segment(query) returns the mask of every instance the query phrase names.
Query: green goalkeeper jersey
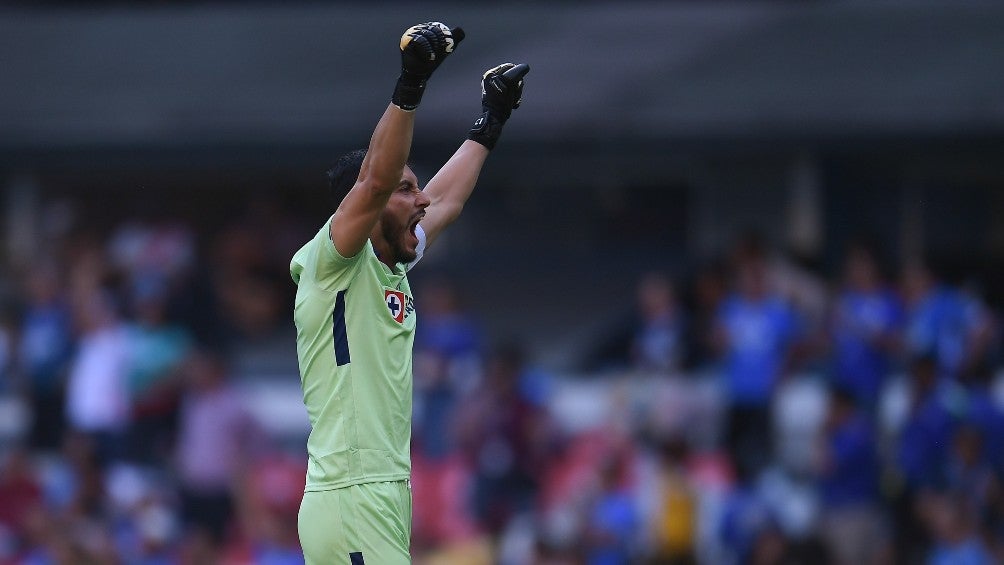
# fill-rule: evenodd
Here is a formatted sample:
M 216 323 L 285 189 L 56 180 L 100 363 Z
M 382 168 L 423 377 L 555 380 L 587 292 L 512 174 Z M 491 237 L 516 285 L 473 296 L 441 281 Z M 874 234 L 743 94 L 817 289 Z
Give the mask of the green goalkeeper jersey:
M 307 444 L 308 452 L 307 491 L 329 490 L 366 483 L 409 479 L 413 380 L 412 375 L 413 346 L 416 317 L 406 271 L 414 264 L 398 264 L 393 270 L 378 260 L 370 240 L 352 259 L 341 256 L 331 242 L 327 221 L 315 237 L 293 255 L 290 271 L 297 288 L 294 311 L 297 339 L 297 353 L 304 401 L 312 427 Z M 424 233 L 419 229 L 419 259 L 425 247 Z

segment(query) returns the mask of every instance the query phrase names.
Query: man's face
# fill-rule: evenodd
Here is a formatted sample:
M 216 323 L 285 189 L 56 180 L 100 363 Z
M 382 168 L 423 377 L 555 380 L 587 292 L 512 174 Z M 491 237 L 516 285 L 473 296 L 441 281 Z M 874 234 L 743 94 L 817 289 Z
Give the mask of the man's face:
M 390 250 L 392 263 L 407 263 L 413 261 L 417 256 L 418 239 L 416 233 L 417 224 L 425 215 L 425 210 L 430 204 L 429 198 L 419 188 L 417 178 L 411 169 L 406 165 L 400 184 L 390 198 L 380 217 L 380 225 L 381 233 Z

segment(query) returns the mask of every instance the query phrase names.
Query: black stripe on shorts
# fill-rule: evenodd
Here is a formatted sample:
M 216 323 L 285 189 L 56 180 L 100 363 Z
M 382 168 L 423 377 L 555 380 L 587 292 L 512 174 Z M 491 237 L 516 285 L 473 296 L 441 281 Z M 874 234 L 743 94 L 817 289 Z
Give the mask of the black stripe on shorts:
M 365 565 L 363 556 L 362 552 L 354 552 L 349 554 L 350 562 L 351 565 Z

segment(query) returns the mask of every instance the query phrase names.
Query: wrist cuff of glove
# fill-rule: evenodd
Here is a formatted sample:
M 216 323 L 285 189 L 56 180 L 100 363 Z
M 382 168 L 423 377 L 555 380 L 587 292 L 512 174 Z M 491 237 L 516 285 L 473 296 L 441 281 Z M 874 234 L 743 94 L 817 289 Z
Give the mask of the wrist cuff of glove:
M 401 109 L 407 111 L 414 111 L 420 104 L 426 85 L 428 77 L 423 77 L 410 73 L 402 72 L 397 81 L 392 97 L 392 103 Z
M 488 149 L 492 150 L 497 142 L 502 132 L 505 120 L 500 119 L 492 113 L 486 110 L 476 119 L 471 129 L 468 133 L 467 138 L 480 143 Z

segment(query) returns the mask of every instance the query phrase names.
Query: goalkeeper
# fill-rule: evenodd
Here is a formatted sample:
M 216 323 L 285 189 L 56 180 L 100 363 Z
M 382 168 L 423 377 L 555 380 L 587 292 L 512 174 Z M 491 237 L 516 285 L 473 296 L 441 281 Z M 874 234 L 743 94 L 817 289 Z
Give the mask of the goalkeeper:
M 416 314 L 407 274 L 446 227 L 457 218 L 472 191 L 482 167 L 512 111 L 519 106 L 527 66 L 508 63 L 492 68 L 482 76 L 482 111 L 459 149 L 422 190 L 413 171 L 407 165 L 415 116 L 433 71 L 453 52 L 464 36 L 463 31 L 435 22 L 410 27 L 400 39 L 402 69 L 388 106 L 374 130 L 367 150 L 355 151 L 341 157 L 329 174 L 332 191 L 340 203 L 328 222 L 292 257 L 290 270 L 297 289 L 294 310 L 301 386 L 312 429 L 307 443 L 308 472 L 297 525 L 307 564 L 408 564 L 411 527 L 410 452 L 412 405 L 412 359 Z

